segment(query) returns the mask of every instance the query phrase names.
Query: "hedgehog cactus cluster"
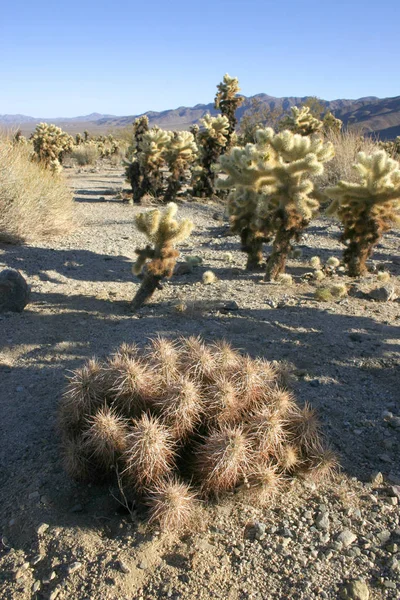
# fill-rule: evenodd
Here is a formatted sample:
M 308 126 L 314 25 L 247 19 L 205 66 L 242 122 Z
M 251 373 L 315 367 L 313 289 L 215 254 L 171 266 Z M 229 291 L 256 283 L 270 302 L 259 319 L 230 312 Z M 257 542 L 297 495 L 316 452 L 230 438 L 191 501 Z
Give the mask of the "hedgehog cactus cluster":
M 81 481 L 95 481 L 111 479 L 118 472 L 126 497 L 134 495 L 149 506 L 150 520 L 165 528 L 176 529 L 187 525 L 196 510 L 198 499 L 218 498 L 226 492 L 242 488 L 262 502 L 266 502 L 285 480 L 299 474 L 317 479 L 331 476 L 337 464 L 333 455 L 325 446 L 315 412 L 307 405 L 301 409 L 292 394 L 282 385 L 278 368 L 267 361 L 242 355 L 223 340 L 207 346 L 200 338 L 189 337 L 172 341 L 156 337 L 144 350 L 132 345 L 123 344 L 114 355 L 102 361 L 93 358 L 72 374 L 59 408 L 59 422 L 63 440 L 65 467 L 70 476 Z
M 353 166 L 359 175 L 360 181 L 356 183 L 341 181 L 334 187 L 330 187 L 325 190 L 326 195 L 333 200 L 328 210 L 328 214 L 335 215 L 342 222 L 344 229 L 341 240 L 348 244 L 343 258 L 348 267 L 350 276 L 361 276 L 367 271 L 366 261 L 371 255 L 375 246 L 381 238 L 384 232 L 388 231 L 394 224 L 400 224 L 400 168 L 399 163 L 388 156 L 385 151 L 381 150 L 370 155 L 360 152 L 358 156 L 358 162 Z
M 272 253 L 267 262 L 266 280 L 275 279 L 284 272 L 287 258 L 292 248 L 292 241 L 297 240 L 319 207 L 312 179 L 323 172 L 323 163 L 333 157 L 333 146 L 329 143 L 324 144 L 322 140 L 316 136 L 303 136 L 286 130 L 277 134 L 270 128 L 258 130 L 256 134 L 256 144 L 248 144 L 243 148 L 237 147 L 220 159 L 221 168 L 229 177 L 218 180 L 219 188 L 232 189 L 229 198 L 229 208 L 234 229 L 241 228 L 242 246 L 249 256 L 248 267 L 259 265 L 262 257 L 261 248 L 264 239 L 274 238 Z
M 57 173 L 61 168 L 62 159 L 64 154 L 71 151 L 74 145 L 74 139 L 60 128 L 54 125 L 45 123 L 39 123 L 30 138 L 33 144 L 34 151 L 36 160 L 42 164 L 46 168 L 50 169 Z

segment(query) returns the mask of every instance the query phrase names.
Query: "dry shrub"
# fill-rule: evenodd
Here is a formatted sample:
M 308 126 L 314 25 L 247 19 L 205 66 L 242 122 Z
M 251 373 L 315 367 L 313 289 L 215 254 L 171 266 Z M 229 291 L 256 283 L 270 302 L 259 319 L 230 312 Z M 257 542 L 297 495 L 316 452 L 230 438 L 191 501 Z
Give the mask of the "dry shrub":
M 357 154 L 362 151 L 368 154 L 379 149 L 377 145 L 372 138 L 362 136 L 359 132 L 346 129 L 346 130 L 337 132 L 330 129 L 325 135 L 325 139 L 333 144 L 335 151 L 335 157 L 324 165 L 324 173 L 318 179 L 319 185 L 323 188 L 335 185 L 341 180 L 355 182 L 359 179 L 357 173 L 352 167 L 357 161 Z
M 96 145 L 88 143 L 90 144 L 83 144 L 79 146 L 74 147 L 70 155 L 72 159 L 76 161 L 79 166 L 94 165 L 100 156 L 100 152 Z
M 36 163 L 31 161 L 29 147 L 25 145 L 13 145 L 5 139 L 0 137 L 0 241 L 8 243 L 22 243 L 63 234 L 70 232 L 73 226 L 73 196 L 62 176 L 53 174 Z
M 114 473 L 122 473 L 122 487 L 146 503 L 150 512 L 150 520 L 167 529 L 178 529 L 187 525 L 197 506 L 196 497 L 215 498 L 239 488 L 250 494 L 251 500 L 263 504 L 280 489 L 286 479 L 299 475 L 326 479 L 336 469 L 336 459 L 325 446 L 315 412 L 307 403 L 302 409 L 282 381 L 282 370 L 279 365 L 242 355 L 225 341 L 207 345 L 198 337 L 181 338 L 172 341 L 159 337 L 153 340 L 142 350 L 124 343 L 106 362 L 91 360 L 71 376 L 59 410 L 59 419 L 64 447 L 65 466 L 70 475 L 83 481 L 109 477 Z

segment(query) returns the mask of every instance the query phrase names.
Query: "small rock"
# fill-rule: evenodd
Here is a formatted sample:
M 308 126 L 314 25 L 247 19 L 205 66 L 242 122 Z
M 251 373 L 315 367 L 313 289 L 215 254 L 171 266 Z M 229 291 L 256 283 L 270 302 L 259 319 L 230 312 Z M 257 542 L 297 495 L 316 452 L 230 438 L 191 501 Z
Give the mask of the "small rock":
M 38 534 L 41 535 L 45 533 L 49 527 L 49 525 L 45 523 L 43 523 L 38 526 L 37 531 Z
M 130 573 L 130 569 L 123 560 L 119 559 L 117 562 L 117 565 L 120 571 L 126 574 L 129 573 Z
M 260 522 L 256 522 L 254 525 L 253 530 L 255 539 L 260 540 L 264 539 L 266 531 L 266 526 L 265 524 Z
M 174 273 L 175 276 L 180 276 L 192 273 L 193 271 L 193 266 L 187 262 L 180 262 L 175 266 Z
M 146 560 L 144 559 L 139 563 L 138 567 L 140 567 L 138 568 L 144 570 L 148 568 L 148 564 Z
M 391 589 L 395 590 L 397 589 L 397 585 L 392 581 L 388 580 L 386 580 L 383 582 L 383 586 L 387 589 Z
M 32 592 L 35 593 L 40 590 L 41 584 L 40 580 L 36 580 L 33 585 L 32 588 Z
M 398 485 L 392 485 L 394 486 L 390 486 L 389 491 L 391 497 L 396 497 L 399 501 L 400 499 L 400 486 Z
M 229 302 L 228 302 L 220 309 L 222 312 L 226 312 L 235 311 L 239 310 L 239 306 L 236 301 L 231 301 Z
M 328 530 L 330 525 L 329 517 L 329 513 L 325 512 L 322 512 L 317 515 L 315 522 L 317 528 L 321 530 Z
M 374 486 L 378 486 L 383 484 L 383 474 L 380 472 L 373 472 L 371 475 L 370 480 L 373 485 Z
M 383 302 L 392 301 L 396 300 L 397 296 L 393 285 L 387 285 L 373 290 L 368 293 L 368 297 L 373 300 Z
M 391 535 L 390 531 L 386 530 L 383 530 L 377 534 L 377 537 L 381 544 L 385 544 L 390 539 Z
M 58 586 L 50 593 L 49 598 L 49 600 L 56 600 L 61 590 L 61 588 L 62 587 Z
M 349 547 L 353 542 L 357 540 L 357 536 L 350 530 L 348 529 L 344 529 L 337 537 L 337 541 L 341 543 L 344 547 Z
M 22 312 L 25 307 L 28 303 L 30 298 L 30 288 L 22 275 L 18 271 L 11 269 L 6 269 L 0 272 L 0 312 L 10 311 L 17 312 Z
M 74 561 L 68 568 L 68 574 L 72 574 L 82 568 L 82 563 L 78 561 Z
M 31 560 L 31 564 L 34 565 L 38 564 L 44 557 L 43 556 L 43 555 L 38 554 Z
M 348 583 L 345 587 L 342 594 L 342 598 L 346 598 L 354 600 L 369 600 L 370 595 L 368 587 L 366 583 L 360 580 L 356 580 Z

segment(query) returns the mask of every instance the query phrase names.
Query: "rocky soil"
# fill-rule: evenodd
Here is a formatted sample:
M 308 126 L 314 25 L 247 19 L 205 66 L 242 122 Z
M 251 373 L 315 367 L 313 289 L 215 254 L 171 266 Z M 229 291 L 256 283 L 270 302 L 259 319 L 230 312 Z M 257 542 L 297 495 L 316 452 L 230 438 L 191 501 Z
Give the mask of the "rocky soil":
M 322 261 L 342 253 L 337 223 L 321 219 L 314 222 L 299 246 L 303 256 L 288 263 L 294 286 L 261 283 L 262 273 L 247 273 L 237 237 L 227 237 L 222 203 L 185 201 L 180 207 L 180 215 L 194 219 L 196 231 L 181 248 L 182 256 L 199 255 L 203 264 L 170 280 L 139 313 L 131 315 L 128 305 L 139 284 L 130 271 L 136 245 L 145 241 L 133 226 L 133 216 L 139 209 L 120 200 L 124 184 L 121 168 L 67 170 L 68 181 L 75 188 L 78 229 L 68 237 L 27 246 L 0 246 L 0 268 L 18 268 L 32 287 L 31 302 L 22 313 L 0 313 L 0 565 L 0 597 L 6 599 L 142 600 L 155 598 L 192 599 L 279 599 L 400 599 L 400 301 L 399 232 L 390 232 L 377 248 L 371 265 L 392 273 L 385 292 L 369 294 L 381 286 L 376 272 L 354 282 L 338 271 L 328 282 L 352 284 L 351 294 L 341 300 L 322 303 L 314 299 L 316 284 L 307 278 L 310 256 L 319 255 Z M 142 508 L 125 509 L 116 488 L 78 485 L 63 473 L 55 424 L 57 404 L 65 384 L 65 375 L 93 355 L 108 355 L 124 341 L 141 343 L 156 333 L 168 336 L 200 334 L 208 341 L 224 338 L 245 352 L 272 360 L 287 361 L 291 366 L 293 388 L 300 403 L 307 401 L 317 408 L 327 436 L 343 467 L 336 481 L 320 487 L 309 482 L 295 481 L 267 507 L 256 507 L 238 492 L 214 506 L 204 506 L 203 518 L 181 537 L 148 528 Z M 202 274 L 211 269 L 219 279 L 210 285 L 202 284 Z

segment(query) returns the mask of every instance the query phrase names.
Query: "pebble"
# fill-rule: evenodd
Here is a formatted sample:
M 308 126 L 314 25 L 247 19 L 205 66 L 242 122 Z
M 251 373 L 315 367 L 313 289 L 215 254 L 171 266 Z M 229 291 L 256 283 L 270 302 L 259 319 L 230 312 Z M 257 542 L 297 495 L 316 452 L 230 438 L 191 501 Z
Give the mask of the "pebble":
M 384 530 L 380 532 L 376 536 L 381 544 L 384 544 L 390 539 L 391 535 L 390 531 L 386 530 Z
M 345 529 L 337 536 L 337 541 L 341 543 L 344 547 L 349 547 L 353 542 L 357 540 L 357 536 L 350 530 L 349 529 Z
M 358 580 L 354 580 L 356 581 L 349 582 L 345 587 L 343 592 L 342 597 L 354 600 L 369 600 L 370 595 L 368 586 L 364 581 Z
M 49 598 L 49 600 L 56 600 L 61 590 L 62 589 L 58 586 L 50 593 Z
M 383 474 L 380 472 L 373 472 L 371 475 L 370 479 L 371 483 L 375 486 L 378 486 L 383 484 Z
M 31 564 L 34 565 L 35 565 L 41 561 L 44 557 L 44 556 L 39 554 L 35 556 L 34 556 L 32 560 L 31 559 Z
M 130 569 L 123 560 L 119 559 L 117 562 L 117 565 L 120 571 L 127 574 L 128 573 L 130 573 Z
M 317 516 L 315 522 L 317 528 L 323 530 L 328 530 L 330 525 L 329 517 L 329 513 L 327 512 L 320 512 Z
M 260 540 L 264 539 L 266 531 L 266 526 L 265 524 L 260 522 L 256 522 L 253 527 L 254 535 L 255 539 Z
M 45 533 L 49 527 L 49 525 L 45 523 L 43 523 L 38 526 L 37 531 L 38 534 L 41 535 Z
M 72 574 L 82 568 L 82 563 L 78 561 L 74 561 L 68 568 L 68 574 Z

